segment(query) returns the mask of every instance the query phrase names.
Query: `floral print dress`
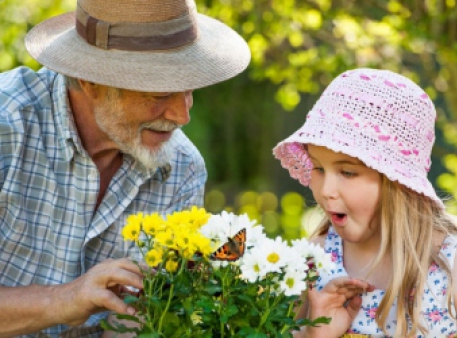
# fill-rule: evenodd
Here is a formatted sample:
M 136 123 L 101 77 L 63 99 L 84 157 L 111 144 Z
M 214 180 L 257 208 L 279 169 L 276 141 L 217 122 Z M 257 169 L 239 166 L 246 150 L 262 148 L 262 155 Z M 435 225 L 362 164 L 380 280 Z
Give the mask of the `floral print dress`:
M 444 337 L 454 337 L 457 333 L 456 321 L 450 316 L 447 306 L 447 282 L 448 278 L 446 274 L 437 264 L 433 263 L 429 269 L 427 282 L 422 302 L 422 313 L 424 317 L 424 323 L 429 330 L 427 335 L 425 336 L 418 332 L 417 337 L 423 338 Z M 385 335 L 376 323 L 375 318 L 376 311 L 385 293 L 385 290 L 377 289 L 372 292 L 367 292 L 362 295 L 362 305 L 361 309 L 347 332 L 367 335 L 370 337 L 391 337 L 395 331 L 396 325 L 396 301 L 389 314 L 387 325 L 388 336 Z M 322 274 L 317 282 L 317 287 L 319 291 L 333 278 L 341 276 L 348 276 L 343 265 L 343 253 L 342 240 L 331 226 L 326 237 L 324 248 L 326 252 L 330 253 L 335 264 L 335 268 L 328 274 Z M 441 250 L 441 254 L 446 260 L 451 268 L 453 265 L 454 259 L 457 248 L 457 236 L 448 236 L 444 241 Z

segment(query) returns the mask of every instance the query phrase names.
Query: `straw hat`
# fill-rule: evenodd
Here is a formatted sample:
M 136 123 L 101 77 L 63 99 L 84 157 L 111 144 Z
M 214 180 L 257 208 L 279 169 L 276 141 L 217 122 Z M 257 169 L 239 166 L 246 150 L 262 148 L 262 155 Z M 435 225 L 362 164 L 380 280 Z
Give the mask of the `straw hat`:
M 47 20 L 34 27 L 27 35 L 25 43 L 28 51 L 41 64 L 59 73 L 97 83 L 119 88 L 150 92 L 177 92 L 199 88 L 229 79 L 244 70 L 250 62 L 250 51 L 245 41 L 233 30 L 221 22 L 204 15 L 197 13 L 194 0 L 78 0 L 76 12 L 64 14 Z

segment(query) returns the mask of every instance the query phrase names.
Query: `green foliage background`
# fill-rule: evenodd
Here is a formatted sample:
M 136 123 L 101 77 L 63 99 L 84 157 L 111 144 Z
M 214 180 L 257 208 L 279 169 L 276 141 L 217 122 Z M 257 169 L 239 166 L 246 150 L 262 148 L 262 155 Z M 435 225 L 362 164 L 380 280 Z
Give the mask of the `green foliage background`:
M 346 69 L 361 67 L 387 68 L 404 74 L 419 83 L 434 100 L 438 110 L 437 139 L 433 154 L 433 164 L 429 177 L 441 196 L 449 196 L 448 207 L 454 213 L 457 194 L 457 38 L 457 8 L 454 0 L 196 0 L 199 11 L 221 20 L 237 31 L 248 41 L 252 54 L 252 61 L 247 71 L 232 80 L 196 91 L 191 124 L 183 129 L 195 143 L 205 158 L 209 172 L 207 208 L 214 212 L 227 208 L 240 212 L 247 212 L 259 219 L 273 235 L 278 234 L 291 238 L 306 234 L 301 225 L 314 222 L 310 220 L 318 217 L 318 211 L 310 211 L 304 223 L 302 219 L 312 202 L 309 192 L 289 177 L 272 156 L 271 149 L 281 140 L 297 129 L 304 121 L 307 112 L 330 80 Z M 74 9 L 77 0 L 0 0 L 0 72 L 22 65 L 36 69 L 40 67 L 25 51 L 23 43 L 24 33 L 44 19 Z

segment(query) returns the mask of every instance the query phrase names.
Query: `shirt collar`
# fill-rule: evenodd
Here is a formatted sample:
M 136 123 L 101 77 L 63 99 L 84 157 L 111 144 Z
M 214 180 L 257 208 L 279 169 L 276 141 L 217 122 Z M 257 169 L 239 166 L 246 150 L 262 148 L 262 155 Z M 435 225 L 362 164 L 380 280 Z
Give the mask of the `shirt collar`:
M 57 131 L 59 132 L 59 136 L 65 160 L 70 161 L 74 155 L 74 151 L 76 151 L 83 155 L 88 153 L 84 149 L 76 127 L 72 112 L 67 89 L 65 77 L 58 73 L 51 88 L 52 96 L 52 101 L 54 118 L 56 122 Z

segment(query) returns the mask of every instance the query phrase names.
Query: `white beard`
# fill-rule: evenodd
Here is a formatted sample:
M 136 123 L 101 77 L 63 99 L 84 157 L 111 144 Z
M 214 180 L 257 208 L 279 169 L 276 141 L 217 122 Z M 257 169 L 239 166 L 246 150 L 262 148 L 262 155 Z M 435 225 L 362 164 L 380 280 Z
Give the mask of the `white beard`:
M 169 163 L 173 152 L 173 148 L 168 140 L 152 149 L 143 145 L 141 141 L 141 130 L 148 129 L 160 131 L 172 131 L 180 126 L 175 123 L 164 119 L 152 121 L 141 125 L 138 130 L 132 130 L 122 123 L 123 117 L 127 115 L 118 102 L 119 92 L 110 87 L 105 104 L 94 108 L 94 113 L 95 119 L 100 129 L 106 133 L 118 146 L 121 152 L 130 155 L 147 169 L 154 170 Z

